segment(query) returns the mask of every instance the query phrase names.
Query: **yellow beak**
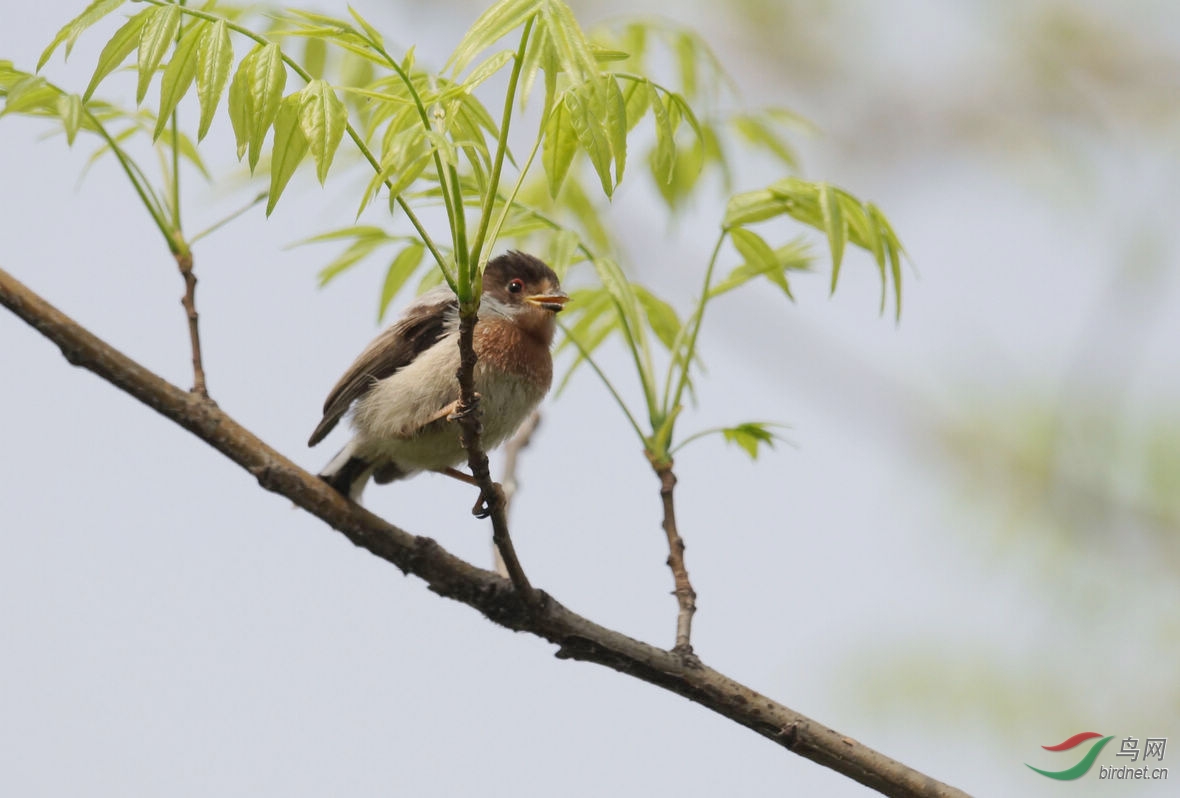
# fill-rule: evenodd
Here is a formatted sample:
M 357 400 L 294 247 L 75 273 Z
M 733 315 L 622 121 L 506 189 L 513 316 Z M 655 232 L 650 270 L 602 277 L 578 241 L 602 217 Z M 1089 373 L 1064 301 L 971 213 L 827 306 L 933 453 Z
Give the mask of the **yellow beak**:
M 563 308 L 564 304 L 569 300 L 569 296 L 563 292 L 559 292 L 551 294 L 536 295 L 525 297 L 526 301 L 537 305 L 545 309 L 555 313 L 560 312 Z

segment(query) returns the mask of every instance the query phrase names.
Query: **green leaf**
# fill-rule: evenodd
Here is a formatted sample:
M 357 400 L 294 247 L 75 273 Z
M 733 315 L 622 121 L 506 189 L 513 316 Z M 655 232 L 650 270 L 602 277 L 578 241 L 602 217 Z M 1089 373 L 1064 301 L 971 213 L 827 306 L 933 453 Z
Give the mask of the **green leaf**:
M 692 35 L 685 32 L 675 36 L 673 47 L 680 75 L 680 85 L 683 92 L 690 97 L 695 96 L 697 91 L 697 82 L 696 43 Z
M 369 42 L 379 48 L 383 47 L 383 39 L 379 31 L 366 20 L 349 4 L 348 11 L 353 18 L 361 27 L 368 38 Z
M 753 461 L 757 459 L 760 446 L 774 448 L 774 444 L 778 436 L 768 428 L 772 425 L 762 422 L 747 422 L 733 427 L 725 428 L 720 430 L 727 442 L 741 447 Z
M 3 114 L 39 112 L 58 115 L 58 99 L 62 92 L 49 84 L 45 79 L 38 76 L 29 75 L 19 79 L 8 89 Z
M 612 194 L 614 186 L 611 179 L 611 149 L 604 126 L 606 110 L 593 92 L 582 92 L 570 91 L 565 94 L 563 102 L 567 110 L 570 124 L 581 147 L 587 154 L 600 180 L 604 192 L 608 197 Z
M 286 72 L 279 47 L 273 43 L 254 48 L 241 62 L 230 86 L 230 113 L 236 137 L 239 159 L 248 149 L 248 164 L 252 173 L 256 166 L 264 139 L 277 114 L 286 80 Z
M 448 60 L 443 69 L 451 69 L 453 74 L 458 75 L 471 63 L 474 58 L 512 30 L 523 25 L 545 0 L 500 0 L 481 15 L 467 32 Z
M 322 80 L 315 80 L 302 90 L 302 106 L 300 110 L 300 122 L 306 141 L 310 144 L 311 152 L 317 168 L 317 177 L 321 184 L 325 181 L 328 170 L 344 134 L 348 121 L 347 109 L 329 84 Z
M 394 258 L 387 272 L 381 295 L 378 317 L 379 322 L 383 319 L 390 303 L 419 266 L 425 251 L 424 245 L 419 242 L 412 242 Z
M 628 120 L 626 103 L 617 80 L 612 76 L 606 76 L 603 81 L 605 92 L 605 119 L 604 124 L 612 156 L 615 163 L 615 172 L 614 181 L 616 186 L 622 181 L 627 155 L 627 146 Z
M 764 262 L 760 264 L 745 262 L 734 268 L 726 278 L 713 286 L 708 293 L 711 299 L 735 289 L 756 278 L 771 273 L 778 273 L 778 277 L 770 279 L 781 287 L 786 278 L 783 273 L 789 271 L 803 271 L 811 268 L 811 257 L 809 248 L 804 238 L 800 237 L 774 250 L 775 263 L 773 267 Z
M 513 50 L 506 50 L 494 54 L 477 66 L 459 86 L 464 92 L 469 93 L 509 63 L 513 61 L 515 53 Z
M 201 110 L 198 131 L 198 141 L 204 138 L 215 114 L 218 103 L 229 79 L 233 58 L 232 46 L 226 20 L 218 20 L 212 27 L 205 30 L 198 49 L 198 66 L 196 78 L 198 98 Z
M 306 100 L 302 92 L 296 92 L 285 98 L 280 105 L 274 124 L 274 132 L 270 174 L 270 185 L 266 210 L 266 216 L 270 216 L 289 180 L 308 151 L 309 145 L 302 125 L 303 107 Z
M 364 193 L 358 212 L 358 216 L 365 208 L 374 195 L 388 182 L 391 200 L 409 188 L 425 170 L 432 159 L 433 151 L 431 141 L 421 126 L 415 125 L 400 132 L 392 138 L 382 157 L 381 170 L 370 181 Z
M 181 157 L 189 161 L 202 175 L 207 180 L 212 180 L 211 176 L 206 166 L 200 157 L 196 147 L 192 140 L 185 134 L 181 132 L 178 137 L 179 150 Z
M 798 156 L 794 150 L 783 137 L 777 134 L 762 116 L 744 115 L 732 119 L 733 126 L 741 136 L 751 143 L 764 148 L 772 153 L 790 169 L 798 169 Z
M 895 318 L 900 319 L 902 307 L 902 288 L 901 257 L 905 250 L 887 218 L 873 203 L 867 203 L 866 210 L 869 217 L 875 223 L 880 231 L 889 260 L 890 271 L 894 284 L 894 295 L 896 307 L 896 314 Z M 884 309 L 884 299 L 882 299 L 882 313 Z
M 252 115 L 251 103 L 248 86 L 249 80 L 248 75 L 252 68 L 252 62 L 261 48 L 259 46 L 246 55 L 239 64 L 229 87 L 228 107 L 231 123 L 235 136 L 237 155 L 239 160 L 245 155 L 251 136 Z
M 176 5 L 158 6 L 146 22 L 141 32 L 138 50 L 138 82 L 136 96 L 136 105 L 141 104 L 146 94 L 149 84 L 164 56 L 175 40 L 182 16 L 181 8 Z
M 769 219 L 786 212 L 788 203 L 767 189 L 763 189 L 735 195 L 729 199 L 723 221 L 723 228 L 728 229 Z
M 551 237 L 548 255 L 546 262 L 560 278 L 563 278 L 570 267 L 575 261 L 580 241 L 576 232 L 567 228 L 559 231 L 556 235 Z
M 844 250 L 846 235 L 845 223 L 842 215 L 837 191 L 826 183 L 819 186 L 819 202 L 829 242 L 832 261 L 832 272 L 830 290 L 831 295 L 835 292 Z
M 545 126 L 545 137 L 543 143 L 542 162 L 548 181 L 550 196 L 556 198 L 568 172 L 577 148 L 578 139 L 571 122 L 569 112 L 564 102 L 556 102 L 553 107 Z
M 768 271 L 777 268 L 778 264 L 773 251 L 765 241 L 760 236 L 745 228 L 736 228 L 729 233 L 736 248 L 745 261 Z
M 307 73 L 314 78 L 323 78 L 327 61 L 327 44 L 325 38 L 317 37 L 307 37 L 305 44 L 301 63 Z
M 153 132 L 153 140 L 158 139 L 177 105 L 191 85 L 196 74 L 198 62 L 198 47 L 208 26 L 208 22 L 200 21 L 184 32 L 162 77 L 160 104 L 155 128 Z
M 668 111 L 656 88 L 648 82 L 647 86 L 650 106 L 653 112 L 656 123 L 657 144 L 653 163 L 657 179 L 670 184 L 673 178 L 675 166 L 675 148 L 674 131 Z
M 383 232 L 382 236 L 358 238 L 342 253 L 321 270 L 318 276 L 321 288 L 344 271 L 351 267 L 369 255 L 380 246 L 388 241 Z
M 155 8 L 148 7 L 132 16 L 116 32 L 106 44 L 101 52 L 93 75 L 83 95 L 83 100 L 88 101 L 102 80 L 121 65 L 138 46 L 143 27 Z
M 793 300 L 788 281 L 783 273 L 776 254 L 760 236 L 744 228 L 736 228 L 730 231 L 730 235 L 735 247 L 744 259 L 749 264 L 759 273 L 763 274 L 782 289 L 787 296 Z
M 57 48 L 64 42 L 66 46 L 66 55 L 67 59 L 80 34 L 122 5 L 125 0 L 94 0 L 84 11 L 60 29 L 53 40 L 41 54 L 36 67 L 37 73 L 42 69 Z
M 649 99 L 648 82 L 644 80 L 628 80 L 621 90 L 624 98 L 628 132 L 636 126 L 646 113 L 649 106 Z
M 68 145 L 72 146 L 81 124 L 83 107 L 82 99 L 77 94 L 63 94 L 58 97 L 57 103 L 58 113 L 61 119 L 66 133 Z
M 677 314 L 671 305 L 653 294 L 649 290 L 638 284 L 633 284 L 635 294 L 651 328 L 657 337 L 666 348 L 671 349 L 681 329 L 682 324 Z
M 558 62 L 570 81 L 576 85 L 599 74 L 599 67 L 588 42 L 569 6 L 559 0 L 544 0 L 539 7 L 540 25 L 552 43 Z
M 297 246 L 341 240 L 367 238 L 383 238 L 387 240 L 395 240 L 383 228 L 373 225 L 352 225 L 337 229 L 295 242 L 293 246 Z
M 657 406 L 651 357 L 641 313 L 641 306 L 633 285 L 626 277 L 615 261 L 608 257 L 595 257 L 592 262 L 601 283 L 610 294 L 619 313 L 624 336 L 634 358 L 649 410 L 654 413 Z

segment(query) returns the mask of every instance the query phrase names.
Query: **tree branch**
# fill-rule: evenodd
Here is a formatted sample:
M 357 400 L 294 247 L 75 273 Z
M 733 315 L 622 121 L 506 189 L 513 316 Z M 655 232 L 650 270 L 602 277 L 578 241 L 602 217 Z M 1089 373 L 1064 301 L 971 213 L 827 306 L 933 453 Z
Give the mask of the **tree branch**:
M 677 598 L 678 608 L 675 642 L 673 651 L 686 656 L 694 656 L 691 644 L 691 623 L 696 610 L 696 594 L 690 582 L 684 559 L 685 543 L 679 534 L 675 516 L 673 491 L 677 481 L 670 462 L 655 469 L 660 481 L 660 493 L 664 516 L 662 525 L 666 534 L 669 546 L 669 555 L 667 561 L 674 578 L 674 594 Z
M 423 579 L 432 591 L 473 607 L 494 622 L 512 630 L 530 632 L 558 646 L 557 657 L 598 663 L 678 694 L 748 728 L 787 749 L 892 797 L 966 798 L 966 794 L 891 759 L 800 714 L 703 665 L 689 667 L 681 657 L 620 634 L 572 612 L 540 590 L 533 607 L 507 580 L 455 557 L 430 538 L 412 535 L 353 503 L 264 443 L 206 398 L 173 385 L 100 340 L 0 269 L 0 302 L 59 347 L 68 362 L 91 371 L 201 438 L 254 476 L 262 487 L 285 497 L 329 524 L 356 545 Z
M 539 410 L 534 410 L 514 435 L 502 448 L 504 455 L 501 484 L 504 495 L 506 516 L 510 511 L 513 499 L 519 486 L 516 474 L 520 452 L 530 444 L 532 436 L 541 423 L 541 415 Z M 497 546 L 493 546 L 493 563 L 495 572 L 507 578 L 509 575 L 506 564 Z
M 513 584 L 527 604 L 534 605 L 539 598 L 528 580 L 518 559 L 508 530 L 507 519 L 507 502 L 501 486 L 492 480 L 487 456 L 481 446 L 480 438 L 482 433 L 481 410 L 478 397 L 474 389 L 474 371 L 477 360 L 473 343 L 477 314 L 461 315 L 459 333 L 460 365 L 457 375 L 460 387 L 460 406 L 456 416 L 461 429 L 461 441 L 468 454 L 469 467 L 482 492 L 477 508 L 482 504 L 493 525 L 493 542 Z
M 209 397 L 203 365 L 198 322 L 199 318 L 195 303 L 195 293 L 197 281 L 193 267 L 193 258 L 191 248 L 175 254 L 179 270 L 184 280 L 185 292 L 181 299 L 181 303 L 187 314 L 194 379 L 193 392 L 205 398 Z

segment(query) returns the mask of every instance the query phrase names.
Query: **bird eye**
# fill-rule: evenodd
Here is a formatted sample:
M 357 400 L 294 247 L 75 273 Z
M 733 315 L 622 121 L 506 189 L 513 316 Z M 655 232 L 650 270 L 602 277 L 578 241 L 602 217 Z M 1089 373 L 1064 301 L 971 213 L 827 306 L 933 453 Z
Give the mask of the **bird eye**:
M 516 294 L 520 293 L 523 289 L 524 285 L 523 281 L 518 278 L 514 278 L 508 285 L 509 292 Z

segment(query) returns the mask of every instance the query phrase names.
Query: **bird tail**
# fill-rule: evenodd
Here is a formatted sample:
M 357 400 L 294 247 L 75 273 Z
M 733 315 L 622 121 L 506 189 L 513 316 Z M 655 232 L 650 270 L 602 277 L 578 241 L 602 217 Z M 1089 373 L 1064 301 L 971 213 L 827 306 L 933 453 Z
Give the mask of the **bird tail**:
M 350 441 L 320 472 L 318 476 L 343 495 L 358 503 L 368 481 L 373 474 L 376 466 L 364 459 L 355 455 L 354 442 Z

